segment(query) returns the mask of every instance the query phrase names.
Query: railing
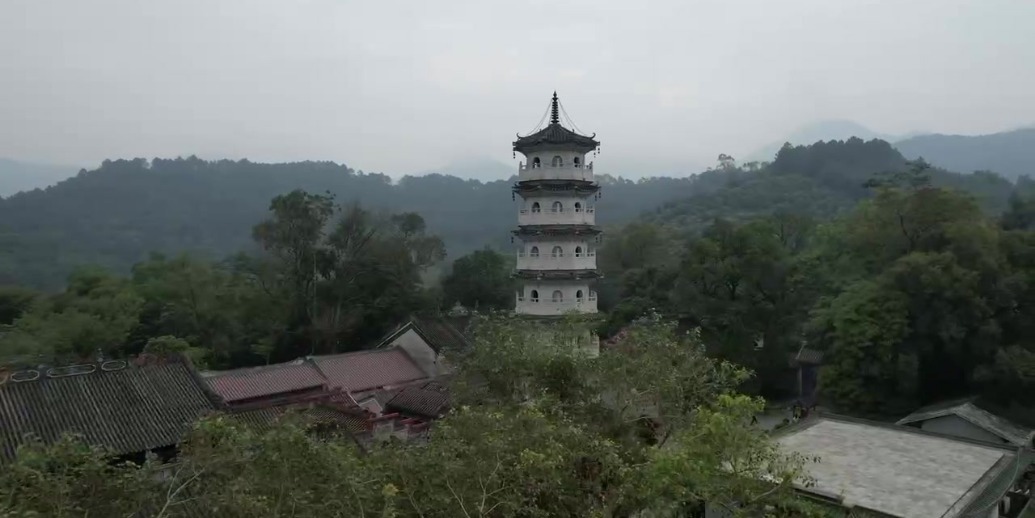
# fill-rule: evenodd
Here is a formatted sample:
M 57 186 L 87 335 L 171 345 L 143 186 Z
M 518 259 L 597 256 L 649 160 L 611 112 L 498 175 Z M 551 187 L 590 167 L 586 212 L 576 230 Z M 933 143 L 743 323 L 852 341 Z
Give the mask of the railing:
M 569 312 L 584 313 L 593 313 L 597 312 L 597 299 L 595 294 L 591 294 L 585 301 L 571 300 L 556 301 L 544 299 L 534 299 L 517 296 L 516 311 L 521 314 L 542 315 L 562 315 Z
M 565 180 L 594 181 L 594 173 L 592 163 L 582 166 L 564 165 L 566 166 L 555 166 L 547 165 L 539 167 L 530 167 L 523 163 L 519 165 L 519 181 L 540 180 Z
M 592 207 L 584 207 L 577 210 L 573 208 L 563 208 L 559 210 L 551 208 L 538 210 L 532 209 L 519 209 L 519 225 L 560 224 L 574 224 L 595 225 L 595 209 Z
M 518 252 L 516 266 L 518 270 L 596 270 L 596 256 L 595 252 L 577 254 L 571 253 L 555 255 L 548 251 L 537 254 Z

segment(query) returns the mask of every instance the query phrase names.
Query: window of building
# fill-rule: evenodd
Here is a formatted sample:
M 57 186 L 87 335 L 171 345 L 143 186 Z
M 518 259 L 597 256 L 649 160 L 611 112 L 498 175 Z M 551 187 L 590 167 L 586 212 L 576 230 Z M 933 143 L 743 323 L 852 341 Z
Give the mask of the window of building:
M 555 167 L 561 167 L 563 164 L 563 160 L 561 156 L 554 156 L 552 160 L 552 166 Z
M 557 201 L 554 201 L 552 205 L 552 211 L 556 213 L 564 212 L 563 211 L 563 207 L 561 202 Z
M 573 160 L 574 167 L 578 168 L 581 167 L 581 162 L 579 157 L 575 157 Z
M 538 291 L 533 289 L 530 293 L 530 298 L 531 302 L 538 302 L 539 300 L 539 296 Z
M 552 295 L 552 302 L 563 302 L 563 295 L 561 291 L 559 290 L 555 290 Z
M 539 255 L 539 250 L 537 246 L 532 246 L 529 253 L 530 257 L 538 257 Z
M 541 161 L 539 157 L 534 157 L 532 161 L 532 168 L 537 168 L 541 167 Z
M 551 254 L 553 258 L 563 257 L 563 250 L 561 246 L 554 246 Z
M 538 213 L 541 212 L 541 207 L 539 203 L 535 201 L 532 205 L 531 211 L 534 213 Z
M 576 301 L 578 302 L 582 302 L 583 300 L 583 291 L 581 290 L 577 290 L 576 295 Z
M 580 202 L 576 202 L 574 205 L 574 211 L 577 213 L 582 212 L 582 206 Z
M 575 249 L 575 257 L 582 257 L 582 250 L 581 246 L 577 246 Z

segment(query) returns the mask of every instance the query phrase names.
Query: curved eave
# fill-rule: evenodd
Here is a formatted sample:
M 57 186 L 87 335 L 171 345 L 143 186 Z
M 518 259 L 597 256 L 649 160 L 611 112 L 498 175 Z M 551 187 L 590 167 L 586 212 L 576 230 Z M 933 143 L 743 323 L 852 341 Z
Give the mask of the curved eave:
M 528 225 L 520 226 L 511 232 L 516 236 L 522 237 L 527 236 L 545 236 L 556 235 L 560 236 L 585 235 L 589 235 L 594 236 L 602 233 L 601 229 L 592 225 L 562 225 Z
M 516 193 L 527 194 L 531 194 L 541 192 L 553 192 L 574 191 L 578 193 L 592 194 L 600 190 L 600 186 L 594 182 L 578 180 L 529 180 L 516 182 L 511 189 Z
M 526 280 L 591 280 L 600 279 L 604 276 L 597 270 L 516 270 L 513 275 L 516 278 Z
M 577 150 L 583 152 L 588 152 L 597 148 L 600 144 L 594 137 L 581 135 L 557 123 L 552 123 L 545 128 L 528 136 L 519 136 L 513 143 L 513 150 L 524 154 L 539 149 L 561 148 Z

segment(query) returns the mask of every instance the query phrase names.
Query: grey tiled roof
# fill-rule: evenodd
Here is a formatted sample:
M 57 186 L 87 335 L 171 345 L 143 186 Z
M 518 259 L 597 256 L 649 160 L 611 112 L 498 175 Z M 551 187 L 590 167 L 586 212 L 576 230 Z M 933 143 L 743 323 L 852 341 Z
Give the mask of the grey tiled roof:
M 0 461 L 13 458 L 19 445 L 25 443 L 27 433 L 49 444 L 67 433 L 80 435 L 88 444 L 110 448 L 117 454 L 128 454 L 176 444 L 183 438 L 195 420 L 220 406 L 219 398 L 211 393 L 186 360 L 168 359 L 141 366 L 119 360 L 68 367 L 0 374 Z
M 954 518 L 966 516 L 999 499 L 1006 489 L 1024 470 L 1019 468 L 1031 462 L 1030 451 L 937 435 L 908 427 L 826 415 L 817 415 L 783 429 L 775 434 L 775 440 L 784 452 L 796 452 L 809 457 L 818 456 L 820 462 L 807 464 L 806 470 L 816 481 L 815 485 L 802 491 L 828 495 L 841 500 L 842 506 L 851 508 L 857 506 L 903 518 Z
M 520 152 L 524 152 L 542 145 L 559 145 L 570 146 L 587 151 L 593 150 L 600 144 L 593 137 L 581 135 L 557 123 L 552 123 L 541 130 L 525 137 L 519 137 L 513 143 L 513 150 Z
M 387 404 L 386 409 L 408 415 L 430 418 L 440 418 L 448 409 L 450 402 L 448 387 L 442 383 L 435 380 L 430 382 L 408 386 L 399 391 Z
M 972 399 L 950 401 L 924 407 L 901 419 L 896 423 L 902 425 L 921 422 L 940 417 L 954 415 L 1016 446 L 1031 446 L 1035 431 L 1021 426 L 985 410 L 976 405 Z

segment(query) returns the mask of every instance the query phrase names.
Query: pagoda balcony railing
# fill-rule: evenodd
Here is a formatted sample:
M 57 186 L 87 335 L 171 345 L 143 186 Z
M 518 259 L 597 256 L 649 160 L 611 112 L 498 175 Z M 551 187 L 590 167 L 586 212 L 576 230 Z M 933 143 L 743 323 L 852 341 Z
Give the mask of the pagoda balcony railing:
M 569 252 L 555 255 L 548 250 L 535 255 L 521 251 L 517 253 L 516 269 L 521 270 L 593 270 L 597 269 L 596 253 L 592 251 L 585 253 L 576 254 Z
M 518 296 L 516 302 L 516 313 L 523 314 L 544 316 L 563 315 L 571 312 L 580 313 L 597 313 L 597 299 L 594 293 L 584 299 L 575 299 L 556 301 L 542 298 L 534 299 Z
M 593 163 L 577 166 L 570 165 L 558 166 L 544 165 L 535 167 L 521 163 L 519 167 L 518 181 L 545 180 L 573 180 L 594 182 Z
M 571 207 L 558 210 L 548 208 L 539 210 L 529 209 L 520 209 L 518 220 L 519 225 L 581 224 L 582 225 L 595 225 L 595 209 L 592 207 L 588 207 L 576 209 Z

